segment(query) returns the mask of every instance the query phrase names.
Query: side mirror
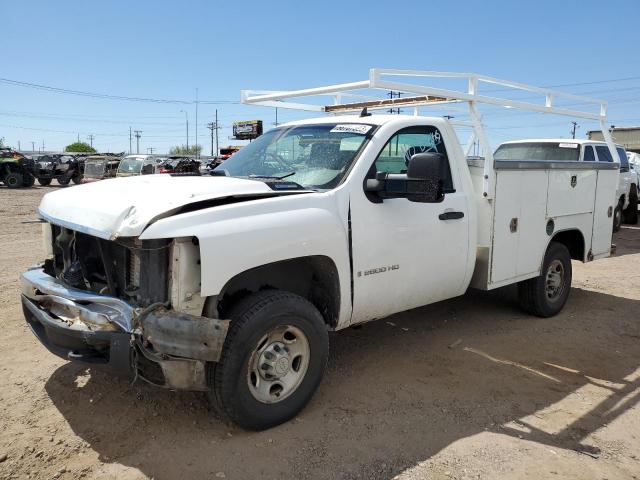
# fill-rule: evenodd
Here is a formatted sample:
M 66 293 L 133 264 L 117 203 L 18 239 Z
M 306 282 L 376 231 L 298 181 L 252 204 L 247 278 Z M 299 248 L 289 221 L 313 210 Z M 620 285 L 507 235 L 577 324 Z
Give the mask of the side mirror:
M 446 158 L 442 154 L 434 153 L 421 153 L 411 156 L 406 174 L 389 174 L 385 172 L 376 172 L 376 179 L 367 179 L 365 187 L 365 191 L 375 194 L 382 199 L 389 198 L 406 198 L 410 201 L 425 203 L 437 203 L 443 200 L 444 196 L 443 189 L 443 180 L 447 166 Z

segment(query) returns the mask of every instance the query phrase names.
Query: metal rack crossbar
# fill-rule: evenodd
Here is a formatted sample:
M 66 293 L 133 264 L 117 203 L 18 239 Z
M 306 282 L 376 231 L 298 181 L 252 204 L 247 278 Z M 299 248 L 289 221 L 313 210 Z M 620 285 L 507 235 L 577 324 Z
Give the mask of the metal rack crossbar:
M 369 70 L 369 80 L 306 89 L 285 91 L 241 90 L 241 102 L 245 104 L 330 113 L 344 113 L 360 111 L 365 108 L 372 110 L 387 109 L 391 107 L 414 107 L 414 114 L 418 114 L 418 107 L 460 103 L 467 103 L 469 112 L 470 122 L 449 122 L 458 125 L 465 124 L 473 129 L 473 140 L 478 139 L 485 155 L 484 197 L 491 200 L 495 193 L 494 163 L 492 151 L 483 128 L 481 116 L 477 109 L 477 104 L 482 104 L 598 121 L 613 158 L 617 155 L 611 134 L 606 126 L 607 105 L 606 101 L 570 94 L 547 88 L 542 88 L 511 81 L 470 73 L 443 72 L 373 68 Z M 502 92 L 524 91 L 537 95 L 544 104 L 488 95 L 479 91 L 484 84 L 500 87 L 497 91 Z M 415 81 L 426 79 L 466 80 L 467 90 L 455 90 L 408 82 L 398 79 L 409 79 Z M 412 96 L 402 98 L 382 99 L 373 95 L 357 93 L 362 90 L 394 91 Z M 558 100 L 570 100 L 586 107 L 579 109 L 558 105 Z M 328 97 L 333 97 L 331 102 L 309 102 L 307 97 Z M 307 98 L 307 102 L 294 102 L 289 99 Z M 344 101 L 350 98 L 358 101 Z

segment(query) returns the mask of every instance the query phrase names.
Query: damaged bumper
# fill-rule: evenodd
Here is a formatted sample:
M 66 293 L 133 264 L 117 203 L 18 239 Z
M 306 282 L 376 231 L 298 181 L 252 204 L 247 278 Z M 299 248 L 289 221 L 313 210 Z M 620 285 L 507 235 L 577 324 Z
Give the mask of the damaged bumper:
M 228 321 L 195 316 L 169 310 L 158 304 L 145 309 L 135 308 L 120 299 L 68 287 L 61 281 L 44 273 L 43 268 L 34 268 L 22 274 L 22 302 L 25 318 L 30 328 L 43 345 L 53 353 L 65 359 L 93 364 L 108 365 L 114 373 L 129 377 L 139 377 L 156 385 L 174 389 L 207 390 L 206 363 L 219 361 L 228 327 Z

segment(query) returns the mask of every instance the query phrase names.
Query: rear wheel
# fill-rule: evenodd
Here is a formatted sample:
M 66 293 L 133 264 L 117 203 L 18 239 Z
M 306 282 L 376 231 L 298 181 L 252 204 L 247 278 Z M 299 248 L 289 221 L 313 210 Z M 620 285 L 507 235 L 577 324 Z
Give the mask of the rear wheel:
M 557 242 L 551 242 L 546 252 L 540 276 L 518 283 L 518 291 L 521 307 L 527 312 L 540 317 L 552 317 L 561 311 L 567 300 L 570 292 L 572 276 L 571 258 L 567 247 Z
M 47 186 L 51 184 L 52 179 L 50 178 L 38 178 L 37 180 L 40 185 L 43 186 Z
M 323 318 L 315 307 L 305 299 L 289 292 L 270 290 L 253 294 L 241 301 L 230 313 L 231 322 L 220 361 L 209 370 L 210 391 L 207 395 L 217 411 L 223 413 L 228 419 L 246 429 L 260 430 L 272 427 L 291 419 L 307 404 L 320 383 L 328 357 L 328 334 Z
M 65 176 L 60 176 L 62 177 L 57 177 L 57 182 L 61 185 L 65 186 L 69 184 L 71 179 L 69 177 Z
M 4 179 L 5 185 L 9 188 L 19 188 L 23 186 L 23 177 L 21 173 L 11 172 L 6 175 Z
M 638 223 L 638 193 L 636 185 L 631 185 L 629 197 L 629 204 L 627 208 L 624 212 L 624 222 L 628 224 L 634 224 L 634 225 Z

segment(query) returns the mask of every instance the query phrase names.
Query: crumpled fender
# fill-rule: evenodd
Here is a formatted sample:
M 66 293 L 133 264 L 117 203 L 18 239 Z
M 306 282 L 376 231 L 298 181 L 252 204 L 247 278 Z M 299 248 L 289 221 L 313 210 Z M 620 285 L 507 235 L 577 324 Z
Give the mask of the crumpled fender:
M 227 205 L 218 206 L 162 219 L 149 226 L 139 238 L 143 240 L 164 238 L 197 237 L 199 241 L 201 261 L 201 296 L 218 295 L 227 282 L 238 274 L 253 268 L 278 261 L 314 255 L 326 256 L 334 261 L 339 275 L 341 296 L 341 312 L 349 311 L 350 281 L 347 226 L 340 220 L 347 215 L 339 213 L 341 209 L 346 209 L 349 205 L 339 205 L 335 196 L 329 192 L 262 199 Z

